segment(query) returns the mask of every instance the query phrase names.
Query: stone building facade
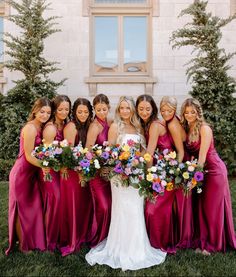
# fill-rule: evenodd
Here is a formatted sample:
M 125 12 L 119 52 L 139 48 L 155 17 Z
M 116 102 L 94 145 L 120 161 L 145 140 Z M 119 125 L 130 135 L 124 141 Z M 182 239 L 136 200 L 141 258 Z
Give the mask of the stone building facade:
M 81 96 L 91 99 L 98 93 L 105 93 L 110 99 L 113 108 L 116 104 L 118 97 L 122 95 L 129 95 L 135 98 L 142 93 L 152 94 L 158 104 L 163 95 L 171 95 L 176 96 L 180 104 L 187 95 L 192 83 L 187 83 L 185 63 L 191 59 L 191 49 L 187 47 L 174 51 L 169 43 L 169 39 L 173 31 L 181 27 L 190 20 L 187 16 L 178 18 L 179 13 L 190 4 L 193 0 L 51 0 L 50 10 L 47 11 L 47 16 L 53 15 L 61 17 L 57 21 L 61 32 L 54 34 L 46 40 L 45 55 L 50 61 L 58 61 L 61 70 L 53 74 L 52 79 L 57 80 L 68 78 L 64 86 L 60 88 L 58 92 L 70 96 L 72 101 Z M 223 18 L 236 12 L 236 0 L 208 0 L 208 10 L 212 13 Z M 236 48 L 236 19 L 223 29 L 222 47 L 228 52 L 234 52 Z M 13 81 L 20 77 L 18 72 L 8 72 L 5 68 L 0 77 L 1 92 L 6 93 L 14 85 Z M 18 34 L 19 30 L 8 21 L 4 19 L 4 31 Z M 236 58 L 231 60 L 232 66 L 230 73 L 236 79 Z M 0 9 L 2 15 L 15 12 L 8 7 Z

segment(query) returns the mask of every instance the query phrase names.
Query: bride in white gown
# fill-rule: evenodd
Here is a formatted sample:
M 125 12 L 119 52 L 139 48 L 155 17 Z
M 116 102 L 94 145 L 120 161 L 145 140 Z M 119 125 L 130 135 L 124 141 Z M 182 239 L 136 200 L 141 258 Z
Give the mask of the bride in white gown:
M 136 270 L 157 265 L 165 261 L 166 253 L 158 249 L 151 247 L 146 230 L 144 215 L 144 198 L 139 196 L 138 190 L 131 186 L 127 187 L 122 186 L 121 179 L 116 176 L 111 179 L 112 199 L 112 208 L 110 228 L 107 238 L 86 254 L 85 258 L 90 265 L 99 264 L 106 264 L 113 268 L 120 268 L 123 270 Z M 141 133 L 141 127 L 135 113 L 135 108 L 133 98 L 122 96 L 116 109 L 115 121 L 111 126 L 109 131 L 108 138 L 110 145 L 118 143 L 121 144 L 125 143 L 131 139 L 142 144 L 144 143 L 144 139 Z

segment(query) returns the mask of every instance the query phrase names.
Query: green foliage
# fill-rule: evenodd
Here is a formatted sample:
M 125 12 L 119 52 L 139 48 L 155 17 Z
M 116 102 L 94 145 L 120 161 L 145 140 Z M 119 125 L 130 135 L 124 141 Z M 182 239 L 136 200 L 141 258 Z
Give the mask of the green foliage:
M 9 177 L 9 173 L 15 161 L 14 159 L 8 160 L 0 159 L 0 180 L 3 180 L 7 181 Z
M 225 253 L 217 253 L 207 257 L 203 255 L 195 253 L 193 249 L 182 250 L 178 250 L 175 255 L 167 255 L 165 262 L 160 265 L 136 271 L 123 271 L 120 269 L 113 269 L 105 265 L 100 265 L 90 266 L 85 259 L 85 255 L 89 249 L 85 246 L 78 252 L 63 258 L 58 252 L 53 253 L 34 251 L 28 255 L 18 251 L 17 247 L 8 257 L 4 253 L 8 245 L 8 225 L 7 221 L 8 205 L 8 182 L 0 182 L 0 250 L 0 268 L 1 276 L 132 276 L 199 276 L 236 276 L 236 251 L 228 251 Z M 232 199 L 232 205 L 234 217 L 236 221 L 236 180 L 231 180 L 230 183 Z
M 60 69 L 56 67 L 57 62 L 49 62 L 43 57 L 44 47 L 44 39 L 61 30 L 54 28 L 57 23 L 53 22 L 58 18 L 54 16 L 44 19 L 43 14 L 49 5 L 45 0 L 29 0 L 15 1 L 10 0 L 9 3 L 16 12 L 8 17 L 7 19 L 14 23 L 20 30 L 19 36 L 14 36 L 10 33 L 5 33 L 3 40 L 7 49 L 5 52 L 11 59 L 3 64 L 9 71 L 18 71 L 22 73 L 25 78 L 15 81 L 15 86 L 8 92 L 6 96 L 1 96 L 0 101 L 1 118 L 0 129 L 0 158 L 8 159 L 9 158 L 15 158 L 17 154 L 19 146 L 19 138 L 20 130 L 27 119 L 30 109 L 37 98 L 44 97 L 52 98 L 56 93 L 57 89 L 64 84 L 65 79 L 58 82 L 52 81 L 48 75 Z
M 182 16 L 186 15 L 191 16 L 192 21 L 188 23 L 182 28 L 173 32 L 170 41 L 175 49 L 185 46 L 190 46 L 194 49 L 191 54 L 195 56 L 187 63 L 188 67 L 186 73 L 188 78 L 192 83 L 192 90 L 189 92 L 193 97 L 198 99 L 202 105 L 205 118 L 212 126 L 214 130 L 215 142 L 217 148 L 221 156 L 227 164 L 229 170 L 231 174 L 236 173 L 236 119 L 235 115 L 236 109 L 236 100 L 233 96 L 236 84 L 234 79 L 227 74 L 230 67 L 228 63 L 232 57 L 236 54 L 236 52 L 227 54 L 225 53 L 225 49 L 218 47 L 222 36 L 221 28 L 225 26 L 230 22 L 236 18 L 236 14 L 225 19 L 223 19 L 206 12 L 207 5 L 207 1 L 196 0 L 179 14 Z

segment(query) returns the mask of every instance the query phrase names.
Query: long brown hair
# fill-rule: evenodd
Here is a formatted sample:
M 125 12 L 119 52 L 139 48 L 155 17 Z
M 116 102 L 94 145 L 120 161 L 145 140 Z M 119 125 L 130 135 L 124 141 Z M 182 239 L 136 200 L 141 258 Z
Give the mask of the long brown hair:
M 190 142 L 192 142 L 198 140 L 200 132 L 201 125 L 205 122 L 203 115 L 203 111 L 200 103 L 197 99 L 193 98 L 187 98 L 183 103 L 181 107 L 181 123 L 187 134 L 189 131 L 189 126 L 187 121 L 184 116 L 186 108 L 188 107 L 192 107 L 196 110 L 197 114 L 196 124 L 195 125 L 192 132 L 189 137 Z
M 27 122 L 31 121 L 35 119 L 35 114 L 39 111 L 40 111 L 41 108 L 45 106 L 49 106 L 52 110 L 52 105 L 51 100 L 47 99 L 49 98 L 41 97 L 43 98 L 39 98 L 35 101 L 28 118 Z
M 138 97 L 136 101 L 136 112 L 139 119 L 143 128 L 145 133 L 147 132 L 152 122 L 158 119 L 158 109 L 156 104 L 152 96 L 144 94 Z M 151 105 L 152 109 L 152 113 L 147 122 L 144 122 L 142 118 L 139 116 L 138 112 L 138 108 L 139 104 L 143 101 L 144 101 L 148 102 Z
M 88 129 L 93 117 L 93 108 L 90 102 L 90 101 L 85 98 L 79 98 L 74 102 L 72 110 L 72 119 L 75 124 L 76 128 L 78 133 L 79 139 L 82 143 L 83 147 L 84 145 L 85 147 L 87 134 Z M 84 105 L 88 108 L 89 114 L 88 118 L 87 118 L 86 122 L 83 123 L 79 121 L 76 115 L 76 112 L 79 105 Z
M 71 102 L 68 96 L 66 95 L 57 95 L 56 97 L 52 99 L 52 120 L 54 123 L 56 119 L 55 117 L 57 109 L 63 101 L 64 102 L 68 102 L 69 104 L 69 112 L 68 117 L 64 120 L 65 122 L 63 123 L 67 123 L 69 121 L 71 113 Z

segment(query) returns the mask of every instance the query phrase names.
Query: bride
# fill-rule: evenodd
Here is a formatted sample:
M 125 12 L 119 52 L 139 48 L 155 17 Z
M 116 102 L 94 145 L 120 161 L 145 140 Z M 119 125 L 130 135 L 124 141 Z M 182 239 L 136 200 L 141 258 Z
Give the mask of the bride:
M 94 248 L 93 248 L 86 254 L 85 258 L 90 265 L 99 264 L 106 264 L 113 268 L 120 268 L 123 270 L 136 270 L 149 267 L 164 262 L 166 255 L 166 253 L 158 249 L 151 247 L 147 234 L 144 217 L 144 201 L 143 197 L 139 197 L 138 190 L 130 186 L 126 187 L 121 184 L 121 179 L 116 176 L 111 179 L 112 199 L 112 209 L 111 220 L 108 237 Z M 115 116 L 115 120 L 110 127 L 108 136 L 109 144 L 123 144 L 131 139 L 143 145 L 144 145 L 144 138 L 141 132 L 141 127 L 135 113 L 135 105 L 133 99 L 130 97 L 122 96 L 116 109 Z M 117 187 L 117 182 L 120 183 Z

